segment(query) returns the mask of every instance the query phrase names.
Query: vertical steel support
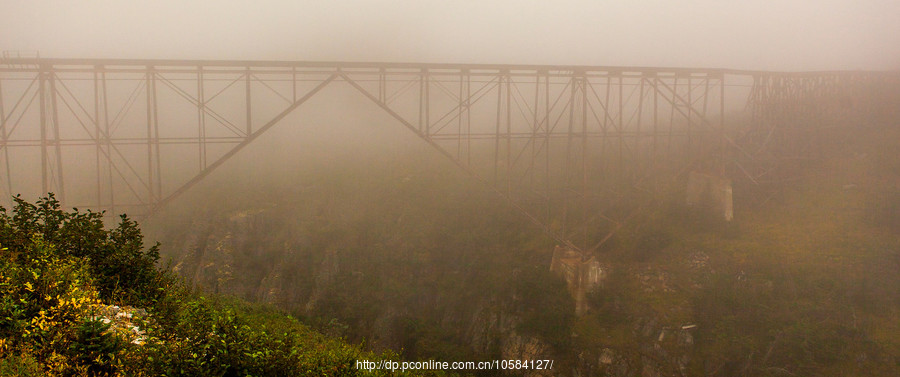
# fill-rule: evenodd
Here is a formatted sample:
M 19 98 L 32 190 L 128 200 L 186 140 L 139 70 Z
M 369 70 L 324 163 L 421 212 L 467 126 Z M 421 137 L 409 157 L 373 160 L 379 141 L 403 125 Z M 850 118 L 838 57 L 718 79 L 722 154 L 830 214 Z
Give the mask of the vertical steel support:
M 197 92 L 198 114 L 198 141 L 199 167 L 201 171 L 206 168 L 206 135 L 205 118 L 206 120 L 205 109 L 206 104 L 204 97 L 204 73 L 203 66 L 197 66 Z
M 617 72 L 618 78 L 618 117 L 617 121 L 618 125 L 617 129 L 619 142 L 618 151 L 617 170 L 619 171 L 618 178 L 620 187 L 625 187 L 625 171 L 622 167 L 624 163 L 624 139 L 625 133 L 624 114 L 624 103 L 625 99 L 623 95 L 623 76 L 622 72 Z
M 105 143 L 106 147 L 105 151 L 108 182 L 110 212 L 115 213 L 116 207 L 115 203 L 113 171 L 112 148 L 112 144 L 111 125 L 109 119 L 108 92 L 106 70 L 105 66 L 101 66 L 101 83 L 103 107 L 104 115 L 103 113 L 105 136 Z
M 6 195 L 12 195 L 12 187 L 10 166 L 9 159 L 9 152 L 7 128 L 7 117 L 5 110 L 3 95 L 2 77 L 0 77 L 0 143 L 0 147 L 3 151 L 6 185 L 7 191 Z
M 246 67 L 245 72 L 245 117 L 246 135 L 249 136 L 252 132 L 252 115 L 251 82 L 251 71 L 250 67 Z M 296 101 L 296 77 L 295 79 L 296 72 L 292 71 L 292 90 L 294 101 Z
M 650 155 L 642 153 L 644 143 L 642 131 L 642 117 L 644 110 L 644 86 L 645 82 L 642 71 L 638 88 L 640 92 L 638 101 L 635 143 L 636 154 L 638 158 L 635 163 L 646 167 L 650 165 L 648 163 Z
M 610 133 L 609 131 L 610 123 L 613 119 L 610 113 L 610 102 L 612 79 L 610 72 L 606 72 L 606 76 L 605 95 L 603 101 L 603 120 L 602 127 L 603 131 L 602 148 L 605 154 L 612 150 Z M 612 170 L 611 164 L 613 159 L 609 156 L 604 156 L 604 161 L 602 169 L 604 173 L 608 175 Z M 613 128 L 615 128 L 616 124 L 612 124 Z
M 598 103 L 600 114 L 595 114 L 599 134 L 597 144 L 597 155 L 599 160 L 597 163 L 597 173 L 604 178 L 601 179 L 606 179 L 610 170 L 608 166 L 610 159 L 608 155 L 610 149 L 609 142 L 609 122 L 610 118 L 608 96 L 609 90 L 610 78 L 607 71 L 606 80 L 604 84 L 605 90 L 605 98 L 601 99 L 593 85 L 588 80 L 587 85 L 590 85 L 591 92 Z
M 97 200 L 98 207 L 102 207 L 103 202 L 102 198 L 101 181 L 101 166 L 100 162 L 101 148 L 100 117 L 100 82 L 98 73 L 99 69 L 96 66 L 93 73 L 94 115 L 94 131 L 95 153 L 95 157 Z
M 387 90 L 386 71 L 384 67 L 380 67 L 378 75 L 378 100 L 381 102 L 386 104 L 387 96 Z
M 472 162 L 470 152 L 471 135 L 469 131 L 471 127 L 470 119 L 471 115 L 469 106 L 471 105 L 472 93 L 469 87 L 471 79 L 468 68 L 460 71 L 459 80 L 459 108 L 456 131 L 456 135 L 462 135 L 465 129 L 465 139 L 462 137 L 457 137 L 456 150 L 456 158 L 462 160 L 463 156 L 463 140 L 465 140 L 466 161 L 465 165 L 470 167 Z
M 671 159 L 672 148 L 674 127 L 675 112 L 676 104 L 673 97 L 671 100 L 667 98 L 666 99 L 670 104 L 670 114 L 669 121 L 668 138 L 666 148 L 666 153 L 667 159 Z M 678 78 L 676 75 L 673 80 L 672 93 L 677 93 L 678 83 Z
M 67 203 L 66 198 L 66 193 L 63 175 L 62 154 L 57 101 L 56 76 L 55 71 L 51 69 L 47 74 L 49 82 L 50 107 L 51 115 L 51 120 L 54 133 L 52 143 L 54 144 L 57 179 L 57 189 L 56 194 L 60 204 L 64 206 Z
M 497 77 L 497 88 L 495 129 L 494 146 L 493 181 L 495 185 L 499 183 L 499 177 L 498 173 L 500 160 L 499 160 L 501 132 L 500 131 L 502 119 L 503 88 L 504 78 L 501 72 Z M 508 170 L 506 175 L 509 175 Z
M 692 115 L 693 111 L 693 104 L 692 99 L 693 89 L 692 76 L 688 73 L 687 80 L 687 98 L 686 102 L 687 112 L 687 150 L 691 150 L 693 146 L 692 142 L 693 120 Z M 678 95 L 676 91 L 673 95 L 674 98 L 677 99 Z
M 467 73 L 466 78 L 466 143 L 467 165 L 471 166 L 471 155 L 472 151 L 471 144 L 471 107 L 472 103 L 471 90 L 471 75 Z
M 293 66 L 291 67 L 292 87 L 292 103 L 297 101 L 297 67 Z M 247 69 L 249 73 L 250 68 L 248 66 Z M 248 93 L 248 97 L 249 99 L 249 95 Z
M 48 171 L 47 146 L 48 142 L 47 137 L 47 114 L 46 95 L 47 67 L 41 64 L 39 74 L 39 96 L 40 112 L 39 116 L 40 128 L 41 169 L 41 195 L 45 195 L 49 192 L 48 181 Z
M 726 118 L 725 109 L 725 78 L 724 73 L 720 77 L 719 84 L 720 82 L 720 106 L 719 110 L 720 114 L 719 121 L 719 126 L 721 149 L 721 157 L 720 176 L 725 177 L 726 175 L 726 168 L 729 158 L 729 150 L 727 147 L 727 137 L 725 127 L 725 116 Z
M 424 98 L 424 114 L 425 137 L 430 140 L 431 135 L 430 131 L 431 127 L 430 120 L 430 73 L 427 68 L 423 68 L 423 73 L 425 82 L 424 87 L 425 91 Z
M 573 136 L 575 123 L 574 122 L 577 87 L 577 72 L 571 71 L 569 100 L 568 105 L 568 125 L 566 139 L 566 150 L 564 168 L 564 185 L 562 189 L 563 204 L 562 225 L 562 229 L 561 234 L 564 239 L 569 239 L 568 232 L 568 207 L 570 206 L 569 195 L 569 186 L 571 178 L 572 152 Z
M 707 108 L 709 92 L 709 75 L 708 73 L 704 80 L 704 89 L 703 102 L 701 118 L 705 118 L 707 114 Z
M 154 70 L 152 66 L 147 66 L 147 71 L 145 76 L 146 88 L 146 117 L 147 159 L 148 177 L 147 188 L 148 196 L 147 203 L 155 203 L 154 186 L 153 151 L 153 129 L 154 117 L 153 98 L 154 94 L 153 81 Z
M 464 92 L 465 70 L 461 68 L 460 72 L 458 86 L 458 101 L 459 101 L 457 109 L 457 135 L 461 135 L 464 121 L 463 120 L 466 108 Z M 462 137 L 457 136 L 457 147 L 456 158 L 461 161 L 462 155 Z
M 551 95 L 550 86 L 550 75 L 549 70 L 544 70 L 544 92 L 545 96 L 544 105 L 544 117 L 542 123 L 544 124 L 545 160 L 544 164 L 545 170 L 544 174 L 545 180 L 545 194 L 547 198 L 547 204 L 546 213 L 548 221 L 552 218 L 552 206 L 553 202 L 551 189 L 550 162 L 551 151 L 550 100 Z
M 157 74 L 155 74 L 151 77 L 151 81 L 153 88 L 153 98 L 152 105 L 154 113 L 153 120 L 154 118 L 154 143 L 157 177 L 156 181 L 157 189 L 157 193 L 156 197 L 160 200 L 163 196 L 162 187 L 162 178 L 161 161 L 160 146 L 159 123 L 159 115 L 158 117 L 159 108 L 157 98 Z
M 426 103 L 425 92 L 425 86 L 427 85 L 425 69 L 421 69 L 419 75 L 418 105 L 418 132 L 420 136 L 425 135 L 425 111 L 424 107 Z
M 581 116 L 581 181 L 581 205 L 580 211 L 582 216 L 581 221 L 584 240 L 583 247 L 587 247 L 589 242 L 587 225 L 588 186 L 587 184 L 588 180 L 588 161 L 590 160 L 588 154 L 588 119 L 587 110 L 588 106 L 587 87 L 587 76 L 585 72 L 581 72 L 580 84 Z
M 652 159 L 653 163 L 655 164 L 658 154 L 659 115 L 658 98 L 659 93 L 658 84 L 659 78 L 658 73 L 654 73 L 653 78 L 653 104 L 652 145 L 651 143 Z
M 505 77 L 506 91 L 505 89 L 506 125 L 506 146 L 507 182 L 506 193 L 508 197 L 511 197 L 512 177 L 512 130 L 511 107 L 511 100 L 512 96 L 511 91 L 511 77 L 508 70 L 504 70 L 500 73 Z
M 539 139 L 538 137 L 539 125 L 539 100 L 540 80 L 540 76 L 539 72 L 535 72 L 535 84 L 534 91 L 533 112 L 531 122 L 531 152 L 529 182 L 530 187 L 534 187 L 535 183 L 536 167 L 536 163 L 538 148 L 537 144 Z

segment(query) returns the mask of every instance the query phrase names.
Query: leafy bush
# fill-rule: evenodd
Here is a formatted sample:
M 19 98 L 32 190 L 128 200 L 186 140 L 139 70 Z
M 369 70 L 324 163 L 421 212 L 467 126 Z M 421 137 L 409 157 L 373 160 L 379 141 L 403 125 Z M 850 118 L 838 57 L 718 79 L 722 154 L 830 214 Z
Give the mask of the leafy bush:
M 0 296 L 4 297 L 0 303 L 0 331 L 5 347 L 19 358 L 36 360 L 43 364 L 46 372 L 71 374 L 84 364 L 70 352 L 78 343 L 78 325 L 101 304 L 88 270 L 69 257 L 59 255 L 56 248 L 45 243 L 39 235 L 32 235 L 30 250 L 18 251 L 5 248 L 0 252 Z
M 116 229 L 103 229 L 101 213 L 63 212 L 51 194 L 35 205 L 18 198 L 11 216 L 0 206 L 0 258 L 0 375 L 181 376 L 312 375 L 389 375 L 388 371 L 365 372 L 356 369 L 355 360 L 399 359 L 395 354 L 372 355 L 339 340 L 326 338 L 276 311 L 224 298 L 207 298 L 187 288 L 172 276 L 157 269 L 157 245 L 145 250 L 137 224 L 124 216 Z M 148 315 L 135 316 L 137 309 L 108 311 L 112 304 L 145 306 Z
M 71 356 L 81 365 L 85 367 L 88 373 L 95 376 L 104 376 L 113 374 L 115 369 L 112 363 L 115 357 L 123 347 L 122 340 L 108 332 L 110 325 L 97 320 L 88 319 L 82 322 L 77 328 L 77 337 L 70 347 Z
M 829 272 L 805 266 L 797 270 L 771 274 L 764 279 L 763 274 L 775 266 L 763 266 L 747 272 L 757 278 L 727 273 L 715 274 L 694 299 L 694 310 L 699 323 L 698 342 L 704 344 L 704 360 L 719 367 L 724 375 L 738 375 L 754 369 L 762 369 L 773 366 L 787 370 L 801 371 L 805 375 L 818 375 L 828 368 L 835 368 L 861 354 L 876 357 L 884 353 L 878 346 L 872 345 L 868 334 L 856 325 L 856 312 L 849 301 L 850 296 L 843 280 L 832 278 Z
M 44 242 L 55 247 L 60 257 L 72 257 L 87 262 L 96 281 L 98 291 L 104 300 L 117 299 L 127 300 L 139 305 L 150 305 L 164 294 L 158 288 L 168 277 L 154 267 L 159 258 L 158 245 L 143 250 L 143 238 L 136 223 L 123 215 L 117 228 L 107 231 L 103 224 L 103 213 L 74 211 L 70 213 L 60 210 L 60 204 L 52 193 L 32 204 L 18 197 L 14 198 L 16 204 L 10 216 L 4 207 L 0 207 L 0 245 L 4 245 L 13 250 L 28 250 L 35 247 L 35 235 Z

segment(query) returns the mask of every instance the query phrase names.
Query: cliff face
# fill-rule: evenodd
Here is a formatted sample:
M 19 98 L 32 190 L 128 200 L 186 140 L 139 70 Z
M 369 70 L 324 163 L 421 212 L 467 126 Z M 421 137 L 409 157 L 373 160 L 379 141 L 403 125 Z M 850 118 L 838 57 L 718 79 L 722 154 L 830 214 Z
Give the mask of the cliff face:
M 168 243 L 165 252 L 174 258 L 174 268 L 195 286 L 211 292 L 234 295 L 250 300 L 272 303 L 315 322 L 326 332 L 365 343 L 371 350 L 402 349 L 408 358 L 443 360 L 554 360 L 554 370 L 524 370 L 526 376 L 572 375 L 649 376 L 679 375 L 686 367 L 693 351 L 693 329 L 655 315 L 628 317 L 631 343 L 624 345 L 579 342 L 577 337 L 601 337 L 602 333 L 579 333 L 573 342 L 576 300 L 571 296 L 572 284 L 550 272 L 550 253 L 536 254 L 539 259 L 518 259 L 484 251 L 458 251 L 459 240 L 444 239 L 451 246 L 427 252 L 414 247 L 404 251 L 403 242 L 371 235 L 343 236 L 314 248 L 308 232 L 298 227 L 285 231 L 284 214 L 271 205 L 232 213 L 217 220 L 195 220 L 180 240 Z M 596 279 L 579 291 L 583 305 L 597 298 L 589 291 L 602 283 Z M 378 252 L 380 247 L 390 248 L 392 252 Z
M 565 325 L 535 330 L 521 329 L 523 322 L 545 308 L 569 317 L 573 309 L 563 283 L 549 273 L 546 262 L 535 263 L 499 255 L 498 251 L 474 250 L 457 252 L 459 243 L 473 241 L 447 238 L 482 237 L 471 234 L 464 237 L 443 234 L 449 245 L 433 250 L 423 250 L 395 236 L 396 228 L 376 236 L 365 230 L 355 235 L 335 235 L 334 239 L 324 240 L 322 235 L 312 236 L 305 227 L 315 223 L 299 224 L 284 221 L 285 213 L 270 205 L 231 213 L 219 218 L 196 219 L 182 232 L 183 236 L 164 243 L 164 255 L 171 257 L 174 269 L 196 287 L 212 292 L 237 296 L 250 300 L 272 303 L 318 323 L 328 332 L 366 343 L 372 349 L 403 349 L 407 357 L 455 360 L 526 359 L 558 359 L 561 348 L 552 346 L 540 336 L 546 333 L 569 333 Z M 516 280 L 522 267 L 552 282 L 546 290 L 519 293 Z M 561 305 L 550 302 L 537 310 L 529 306 L 545 297 L 557 298 Z
M 402 349 L 406 358 L 439 360 L 554 359 L 553 375 L 668 376 L 697 375 L 897 375 L 900 345 L 896 315 L 900 301 L 898 188 L 896 137 L 888 138 L 878 132 L 879 147 L 862 154 L 849 147 L 846 155 L 820 167 L 838 175 L 812 175 L 782 188 L 755 201 L 741 184 L 734 185 L 735 205 L 741 204 L 741 215 L 727 223 L 728 198 L 726 181 L 696 180 L 636 216 L 599 250 L 588 258 L 552 252 L 554 244 L 491 194 L 446 170 L 423 168 L 418 171 L 402 163 L 370 171 L 332 169 L 307 180 L 316 184 L 296 185 L 293 178 L 283 191 L 196 200 L 216 208 L 190 212 L 163 226 L 162 236 L 148 234 L 148 239 L 163 241 L 162 253 L 174 258 L 173 267 L 194 285 L 207 290 L 276 304 L 331 333 L 374 348 Z

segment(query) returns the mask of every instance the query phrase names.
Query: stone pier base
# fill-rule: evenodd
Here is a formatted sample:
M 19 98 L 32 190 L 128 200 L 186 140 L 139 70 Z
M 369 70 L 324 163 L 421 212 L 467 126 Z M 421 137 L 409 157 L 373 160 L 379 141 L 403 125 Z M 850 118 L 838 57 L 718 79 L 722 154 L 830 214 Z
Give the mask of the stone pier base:
M 593 257 L 585 259 L 580 251 L 561 246 L 556 246 L 553 253 L 550 269 L 550 271 L 560 276 L 565 279 L 569 293 L 571 294 L 575 302 L 575 309 L 576 315 L 581 315 L 587 312 L 589 306 L 587 300 L 587 294 L 598 287 L 606 276 L 606 272 L 601 266 L 599 262 Z
M 699 208 L 707 208 L 711 210 L 726 221 L 730 221 L 734 218 L 732 197 L 733 193 L 731 181 L 725 178 L 717 176 L 694 171 L 689 174 L 686 191 L 686 205 Z

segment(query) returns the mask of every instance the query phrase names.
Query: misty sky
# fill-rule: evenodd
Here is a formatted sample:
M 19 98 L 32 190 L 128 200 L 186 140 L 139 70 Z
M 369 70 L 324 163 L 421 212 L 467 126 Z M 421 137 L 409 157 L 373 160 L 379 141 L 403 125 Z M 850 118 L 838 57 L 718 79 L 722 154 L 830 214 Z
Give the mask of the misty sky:
M 102 1 L 92 0 L 0 0 L 0 50 L 39 51 L 42 57 L 67 57 L 372 61 L 716 67 L 782 70 L 859 69 L 900 69 L 900 1 L 892 0 L 747 0 L 602 0 L 588 1 L 530 0 L 256 1 L 207 0 Z

